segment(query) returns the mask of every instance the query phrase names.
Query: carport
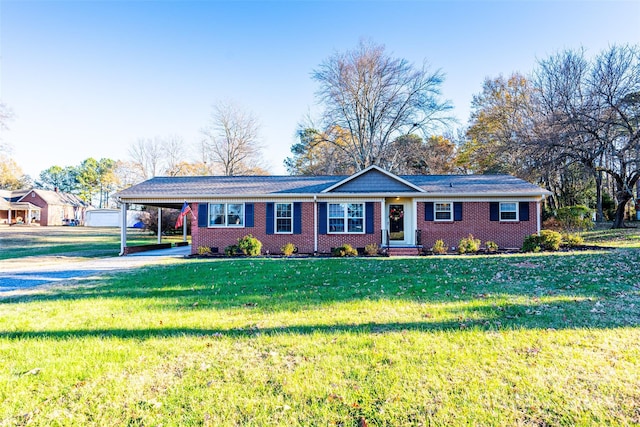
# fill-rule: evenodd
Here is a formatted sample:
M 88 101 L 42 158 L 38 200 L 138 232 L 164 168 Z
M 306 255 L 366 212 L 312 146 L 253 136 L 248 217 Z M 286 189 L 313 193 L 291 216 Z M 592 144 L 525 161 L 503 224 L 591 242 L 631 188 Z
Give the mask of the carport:
M 162 243 L 162 209 L 173 209 L 180 210 L 184 202 L 164 202 L 131 196 L 126 198 L 118 197 L 120 204 L 120 221 L 121 245 L 120 256 L 126 255 L 138 252 L 159 249 L 164 249 L 171 248 L 171 243 Z M 158 211 L 158 223 L 157 244 L 153 245 L 133 246 L 127 246 L 127 212 L 132 204 L 156 208 Z M 187 221 L 185 220 L 182 227 L 183 231 L 183 237 L 182 246 L 187 246 Z

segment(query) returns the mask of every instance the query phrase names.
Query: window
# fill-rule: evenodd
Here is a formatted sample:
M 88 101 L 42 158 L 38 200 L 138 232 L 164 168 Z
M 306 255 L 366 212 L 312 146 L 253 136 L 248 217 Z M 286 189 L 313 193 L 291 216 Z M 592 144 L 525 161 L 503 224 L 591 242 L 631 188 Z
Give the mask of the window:
M 275 203 L 275 209 L 276 233 L 292 233 L 292 215 L 293 209 L 291 203 Z
M 209 227 L 244 227 L 244 204 L 220 203 L 209 204 Z
M 500 204 L 500 221 L 518 221 L 518 202 L 505 202 Z
M 452 203 L 434 203 L 434 208 L 435 212 L 434 217 L 436 221 L 452 221 Z
M 328 204 L 328 211 L 329 233 L 364 233 L 364 203 L 343 203 L 341 204 Z

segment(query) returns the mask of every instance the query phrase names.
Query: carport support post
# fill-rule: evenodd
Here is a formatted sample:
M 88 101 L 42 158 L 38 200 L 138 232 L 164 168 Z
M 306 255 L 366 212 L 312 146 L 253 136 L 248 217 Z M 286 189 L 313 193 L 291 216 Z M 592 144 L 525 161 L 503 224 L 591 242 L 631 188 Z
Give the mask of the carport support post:
M 121 203 L 121 221 L 120 225 L 121 231 L 120 229 L 121 235 L 121 247 L 120 256 L 124 255 L 125 253 L 127 234 L 127 217 L 128 203 Z
M 183 242 L 187 242 L 187 217 L 183 218 Z
M 157 240 L 158 244 L 161 244 L 161 240 L 162 220 L 162 208 L 159 207 L 158 210 L 158 216 L 157 214 L 158 219 L 157 224 L 158 222 L 158 231 Z

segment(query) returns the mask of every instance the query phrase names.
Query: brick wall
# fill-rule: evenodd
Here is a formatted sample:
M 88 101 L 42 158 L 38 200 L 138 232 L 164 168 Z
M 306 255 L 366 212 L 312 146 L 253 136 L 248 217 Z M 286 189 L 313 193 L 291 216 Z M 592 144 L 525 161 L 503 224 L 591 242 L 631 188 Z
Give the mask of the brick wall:
M 251 234 L 263 243 L 262 253 L 281 254 L 281 247 L 288 243 L 293 243 L 298 249 L 298 253 L 314 253 L 314 231 L 313 227 L 314 215 L 312 202 L 303 202 L 301 206 L 302 210 L 302 234 L 266 234 L 266 203 L 254 203 L 254 227 L 235 228 L 231 227 L 219 227 L 215 228 L 197 227 L 195 220 L 192 230 L 192 252 L 197 253 L 198 246 L 213 247 L 218 247 L 221 253 L 226 246 L 237 244 L 239 238 Z M 193 204 L 192 209 L 198 213 L 198 204 Z
M 422 243 L 425 248 L 431 248 L 437 239 L 442 239 L 447 247 L 458 246 L 459 240 L 471 234 L 483 242 L 494 241 L 502 248 L 520 248 L 526 235 L 537 233 L 537 211 L 535 202 L 529 202 L 530 221 L 509 222 L 501 221 L 490 221 L 490 204 L 486 202 L 463 202 L 463 221 L 447 222 L 425 221 L 425 203 L 419 202 L 417 206 L 417 220 L 418 228 L 422 230 Z
M 448 247 L 457 246 L 460 240 L 470 234 L 484 242 L 491 240 L 495 242 L 502 248 L 520 248 L 526 235 L 537 233 L 536 202 L 529 202 L 530 221 L 513 222 L 490 221 L 490 206 L 488 202 L 464 202 L 463 207 L 463 220 L 452 222 L 425 221 L 425 203 L 420 201 L 417 205 L 417 224 L 422 233 L 422 245 L 427 248 L 432 247 L 436 240 L 442 239 Z M 254 203 L 254 227 L 234 228 L 221 227 L 217 228 L 198 227 L 194 220 L 192 230 L 192 252 L 197 253 L 198 246 L 217 247 L 221 253 L 226 246 L 237 244 L 238 239 L 251 234 L 263 243 L 262 253 L 280 254 L 282 245 L 293 243 L 298 249 L 298 253 L 314 253 L 314 202 L 302 202 L 302 234 L 266 234 L 266 203 Z M 357 249 L 371 243 L 380 244 L 381 238 L 380 230 L 381 216 L 380 203 L 374 203 L 374 234 L 334 234 L 318 235 L 318 253 L 329 253 L 332 248 L 348 243 Z M 198 204 L 192 204 L 192 209 L 198 213 Z
M 373 204 L 374 208 L 374 215 L 373 220 L 374 230 L 373 234 L 334 234 L 318 235 L 318 253 L 330 253 L 331 249 L 342 245 L 346 243 L 355 248 L 363 248 L 367 245 L 373 243 L 380 245 L 381 241 L 380 223 L 381 221 L 381 204 L 377 202 Z

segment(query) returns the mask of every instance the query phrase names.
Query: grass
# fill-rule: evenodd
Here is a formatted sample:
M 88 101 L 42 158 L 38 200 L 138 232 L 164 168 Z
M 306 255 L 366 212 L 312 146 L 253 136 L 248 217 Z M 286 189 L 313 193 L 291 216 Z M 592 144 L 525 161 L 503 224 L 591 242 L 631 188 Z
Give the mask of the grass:
M 640 228 L 636 228 L 639 223 L 633 222 L 630 228 L 618 229 L 611 229 L 609 224 L 595 226 L 597 227 L 593 230 L 587 232 L 579 233 L 585 240 L 585 244 L 601 246 L 624 248 L 640 248 Z
M 66 256 L 88 258 L 111 256 L 117 256 L 120 251 L 120 232 L 118 228 L 60 227 L 0 227 L 0 259 L 11 259 L 32 256 Z M 127 246 L 157 243 L 157 236 L 144 231 L 128 229 Z M 163 242 L 175 242 L 182 241 L 182 235 L 163 236 Z
M 622 250 L 526 256 L 428 257 L 409 259 L 273 259 L 181 260 L 172 265 L 146 268 L 64 288 L 51 288 L 36 295 L 1 300 L 0 307 L 0 425 L 114 425 L 212 426 L 315 425 L 329 426 L 526 425 L 640 425 L 640 250 Z

